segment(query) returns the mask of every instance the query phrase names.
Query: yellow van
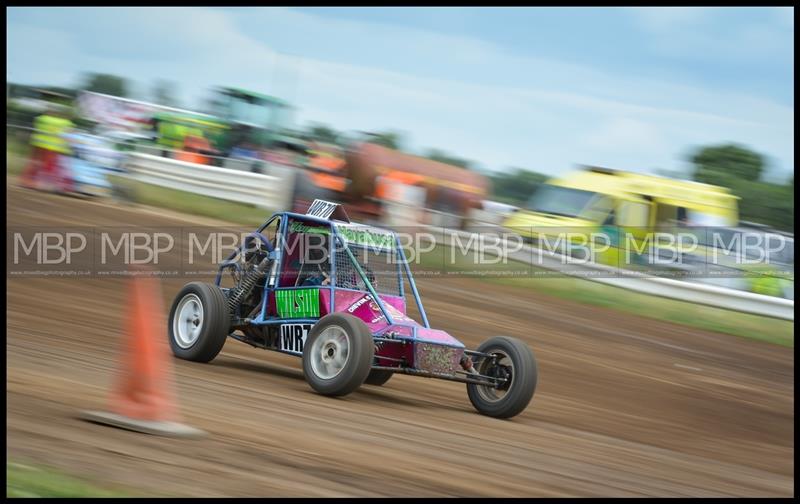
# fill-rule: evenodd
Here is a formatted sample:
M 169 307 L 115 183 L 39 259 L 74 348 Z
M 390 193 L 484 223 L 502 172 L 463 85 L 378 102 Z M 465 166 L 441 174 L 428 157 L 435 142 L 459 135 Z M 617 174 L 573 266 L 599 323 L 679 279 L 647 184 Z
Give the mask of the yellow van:
M 674 228 L 678 226 L 695 227 L 734 226 L 738 224 L 738 198 L 726 188 L 695 182 L 596 167 L 587 167 L 560 177 L 551 179 L 537 189 L 526 204 L 504 221 L 503 227 L 536 243 L 545 237 L 566 232 L 581 234 L 598 233 L 611 237 L 611 249 L 595 260 L 603 263 L 621 265 L 619 256 L 619 233 L 628 233 L 639 238 L 646 236 L 649 231 Z

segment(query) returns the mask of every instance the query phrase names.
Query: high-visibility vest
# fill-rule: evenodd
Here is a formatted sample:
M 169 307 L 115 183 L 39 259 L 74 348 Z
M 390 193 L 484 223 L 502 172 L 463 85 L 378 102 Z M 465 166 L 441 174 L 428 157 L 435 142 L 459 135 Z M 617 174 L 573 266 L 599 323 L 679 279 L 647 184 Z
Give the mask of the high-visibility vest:
M 197 164 L 208 164 L 209 158 L 199 153 L 186 151 L 178 151 L 175 155 L 175 159 L 181 161 Z
M 157 143 L 172 148 L 179 148 L 182 143 L 182 136 L 179 125 L 169 122 L 163 121 L 159 123 L 158 139 Z
M 71 153 L 68 141 L 63 136 L 67 131 L 73 127 L 73 123 L 67 119 L 53 116 L 44 113 L 36 118 L 34 124 L 35 131 L 31 138 L 31 145 L 37 147 L 69 155 Z
M 198 128 L 182 124 L 172 123 L 163 121 L 159 123 L 159 135 L 157 143 L 173 149 L 180 149 L 183 145 L 185 139 L 189 136 L 203 137 L 203 131 Z
M 782 293 L 782 289 L 779 277 L 769 275 L 769 272 L 764 271 L 762 275 L 757 276 L 751 280 L 751 289 L 754 293 L 772 296 L 780 296 Z

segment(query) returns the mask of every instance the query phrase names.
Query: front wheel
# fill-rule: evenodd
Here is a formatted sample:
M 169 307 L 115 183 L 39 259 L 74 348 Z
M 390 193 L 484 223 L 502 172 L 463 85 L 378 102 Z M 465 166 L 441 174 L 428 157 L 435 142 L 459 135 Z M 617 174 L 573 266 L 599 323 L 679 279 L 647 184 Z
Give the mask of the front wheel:
M 482 375 L 505 379 L 501 385 L 492 386 L 467 383 L 467 390 L 470 401 L 479 413 L 496 418 L 510 418 L 522 412 L 530 402 L 534 394 L 538 377 L 537 363 L 531 349 L 517 338 L 499 336 L 487 340 L 478 347 L 478 352 L 494 355 L 495 358 L 481 358 L 475 365 L 476 371 Z
M 169 342 L 174 355 L 182 359 L 199 362 L 208 362 L 215 358 L 223 347 L 230 329 L 230 318 L 225 297 L 220 288 L 215 285 L 199 282 L 191 282 L 183 287 L 174 300 L 169 314 Z
M 309 385 L 320 394 L 332 396 L 340 396 L 348 394 L 363 384 L 370 372 L 374 353 L 374 342 L 371 334 L 365 323 L 353 315 L 341 313 L 332 313 L 320 319 L 312 328 L 303 349 L 302 363 L 304 376 Z

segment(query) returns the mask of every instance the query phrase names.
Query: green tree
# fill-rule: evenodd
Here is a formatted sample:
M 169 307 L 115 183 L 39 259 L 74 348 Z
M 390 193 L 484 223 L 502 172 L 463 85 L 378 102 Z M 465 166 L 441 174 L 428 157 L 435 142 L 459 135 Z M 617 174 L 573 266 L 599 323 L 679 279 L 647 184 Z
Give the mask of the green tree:
M 693 176 L 694 180 L 707 183 L 716 184 L 734 178 L 755 182 L 759 180 L 764 169 L 764 157 L 746 147 L 734 144 L 725 144 L 727 145 L 710 146 L 700 148 L 690 157 L 690 161 L 696 166 Z
M 93 73 L 88 75 L 82 89 L 89 91 L 122 97 L 128 97 L 128 83 L 125 78 L 109 74 Z
M 436 161 L 468 169 L 472 169 L 474 164 L 472 161 L 454 156 L 438 149 L 430 149 L 424 157 Z
M 335 144 L 339 141 L 341 134 L 329 126 L 319 123 L 312 123 L 310 127 L 307 130 L 307 135 L 311 138 L 320 142 Z
M 394 131 L 387 131 L 389 132 L 371 133 L 367 134 L 369 138 L 368 141 L 371 143 L 383 146 L 391 149 L 402 150 L 404 145 L 402 134 Z
M 77 90 L 68 87 L 58 86 L 44 86 L 40 88 L 44 94 L 48 94 L 52 96 L 57 97 L 64 100 L 71 100 L 75 98 L 78 94 Z
M 10 82 L 7 81 L 7 99 L 14 98 L 20 95 L 21 91 L 25 88 L 22 85 Z
M 530 197 L 538 186 L 543 183 L 549 178 L 547 175 L 516 167 L 518 168 L 511 168 L 507 171 L 490 175 L 492 182 L 494 199 L 511 204 L 520 205 L 524 204 Z
M 794 194 L 793 185 L 788 184 L 782 185 L 763 182 L 753 182 L 735 178 L 730 188 L 736 195 L 741 197 L 739 204 L 740 220 L 755 222 L 768 225 L 786 231 L 793 231 L 794 225 Z
M 726 145 L 701 147 L 688 158 L 694 165 L 693 179 L 697 181 L 729 188 L 734 194 L 740 197 L 739 206 L 740 220 L 756 222 L 772 226 L 782 230 L 793 231 L 794 222 L 793 209 L 794 198 L 793 177 L 787 184 L 774 184 L 759 180 L 765 169 L 765 157 L 745 147 L 733 144 Z
M 159 79 L 155 84 L 153 88 L 153 99 L 156 104 L 178 108 L 180 106 L 174 92 L 177 87 L 175 83 L 170 81 Z

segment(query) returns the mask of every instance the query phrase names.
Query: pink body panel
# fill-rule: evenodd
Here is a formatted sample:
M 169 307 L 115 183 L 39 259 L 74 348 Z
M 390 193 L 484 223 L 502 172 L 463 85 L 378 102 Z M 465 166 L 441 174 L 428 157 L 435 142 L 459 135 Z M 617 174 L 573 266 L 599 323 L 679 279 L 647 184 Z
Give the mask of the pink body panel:
M 320 293 L 319 305 L 320 317 L 324 316 L 330 313 L 330 309 L 331 289 L 321 288 Z
M 379 294 L 395 324 L 389 325 L 379 307 L 370 294 L 361 292 L 337 290 L 335 300 L 335 311 L 353 314 L 365 322 L 373 334 L 379 335 L 391 332 L 395 333 L 399 336 L 407 338 L 414 338 L 414 329 L 416 329 L 416 339 L 464 348 L 463 344 L 444 331 L 426 328 L 405 314 L 405 301 L 402 297 Z

